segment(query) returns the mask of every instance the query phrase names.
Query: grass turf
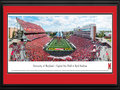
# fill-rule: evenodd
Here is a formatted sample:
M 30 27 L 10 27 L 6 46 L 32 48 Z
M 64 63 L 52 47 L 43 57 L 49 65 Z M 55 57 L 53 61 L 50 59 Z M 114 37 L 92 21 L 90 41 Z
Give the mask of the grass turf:
M 46 49 L 46 50 L 51 51 L 56 51 L 55 48 L 65 48 L 63 49 L 69 51 L 73 50 L 73 49 L 68 42 L 64 39 L 60 39 L 59 43 L 57 39 L 55 39 L 51 42 L 50 43 Z M 62 49 L 62 51 L 63 51 L 63 50 Z

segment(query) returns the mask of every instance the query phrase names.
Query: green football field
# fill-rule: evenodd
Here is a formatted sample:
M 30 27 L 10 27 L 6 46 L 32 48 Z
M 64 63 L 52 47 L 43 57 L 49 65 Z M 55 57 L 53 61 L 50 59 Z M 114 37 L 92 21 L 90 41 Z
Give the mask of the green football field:
M 51 51 L 56 51 L 61 50 L 59 51 L 68 50 L 66 51 L 70 50 L 69 51 L 73 50 L 73 49 L 69 43 L 70 42 L 68 42 L 64 39 L 60 39 L 60 41 L 56 40 L 58 39 L 53 39 L 50 43 L 46 49 L 46 50 Z

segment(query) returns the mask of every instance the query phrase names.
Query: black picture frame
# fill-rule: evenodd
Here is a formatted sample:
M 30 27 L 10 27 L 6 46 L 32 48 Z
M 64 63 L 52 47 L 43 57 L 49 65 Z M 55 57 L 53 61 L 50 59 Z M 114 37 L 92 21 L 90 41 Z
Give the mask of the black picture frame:
M 120 40 L 119 42 L 120 38 L 120 30 L 119 32 L 120 27 L 119 22 L 120 24 L 120 1 L 118 0 L 75 0 L 77 1 L 71 0 L 48 0 L 50 1 L 46 0 L 16 0 L 18 1 L 14 0 L 1 0 L 0 3 L 0 26 L 1 34 L 0 32 L 1 39 L 0 37 L 1 46 L 0 50 L 1 55 L 0 64 L 0 88 L 3 89 L 74 89 L 72 90 L 79 89 L 120 89 L 120 60 L 119 62 L 120 56 L 119 57 L 120 50 Z M 84 6 L 88 5 L 93 6 L 99 5 L 97 6 L 117 5 L 117 85 L 82 85 L 84 84 L 79 85 L 63 84 L 58 85 L 57 83 L 56 85 L 50 84 L 45 84 L 37 85 L 39 84 L 35 85 L 36 84 L 32 85 L 30 85 L 26 84 L 28 85 L 20 84 L 21 85 L 16 84 L 12 85 L 13 84 L 9 85 L 4 85 L 3 82 L 3 7 L 4 5 L 8 5 L 9 6 L 14 5 L 12 6 L 16 5 L 20 5 L 24 6 L 29 5 L 27 6 L 39 5 L 43 6 L 46 5 L 51 6 L 51 5 L 58 6 L 62 5 L 63 6 L 75 5 L 73 6 L 79 5 Z

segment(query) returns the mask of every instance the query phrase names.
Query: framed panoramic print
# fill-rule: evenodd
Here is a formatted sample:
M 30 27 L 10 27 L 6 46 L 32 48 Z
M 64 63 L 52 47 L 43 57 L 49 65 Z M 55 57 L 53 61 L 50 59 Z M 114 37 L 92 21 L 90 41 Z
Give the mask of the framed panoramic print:
M 107 2 L 100 0 L 98 2 L 94 1 L 85 1 L 87 2 L 81 1 L 48 1 L 50 2 L 42 1 L 32 1 L 28 2 L 22 1 L 16 1 L 10 2 L 12 1 L 3 0 L 1 6 L 2 11 L 1 22 L 3 22 L 2 30 L 3 32 L 3 58 L 1 62 L 3 63 L 2 68 L 3 74 L 2 85 L 19 85 L 23 86 L 27 85 L 40 86 L 69 86 L 67 87 L 74 86 L 96 86 L 98 85 L 103 86 L 107 86 L 111 85 L 115 88 L 119 88 L 118 73 L 118 61 L 117 54 L 119 51 L 118 41 L 119 35 L 118 31 L 119 13 L 119 1 L 112 0 Z

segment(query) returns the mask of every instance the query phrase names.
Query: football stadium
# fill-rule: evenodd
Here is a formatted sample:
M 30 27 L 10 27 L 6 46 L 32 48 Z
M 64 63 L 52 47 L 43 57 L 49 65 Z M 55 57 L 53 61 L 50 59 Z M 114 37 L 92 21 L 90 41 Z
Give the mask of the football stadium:
M 73 33 L 66 34 L 66 32 L 59 31 L 52 37 L 48 34 L 45 31 L 40 25 L 37 25 L 33 23 L 24 21 L 24 20 L 17 18 L 16 17 L 17 25 L 17 29 L 15 32 L 13 29 L 14 33 L 14 39 L 10 39 L 9 42 L 9 61 L 88 61 L 107 60 L 111 60 L 111 46 L 109 43 L 100 41 L 101 40 L 96 39 L 96 25 L 94 24 L 88 25 L 84 27 L 75 29 L 71 32 Z
M 45 46 L 44 50 L 50 54 L 50 55 L 57 56 L 65 56 L 70 54 L 75 51 L 75 47 L 65 39 L 63 39 L 63 36 L 61 32 L 57 32 L 56 37 L 53 38 L 50 43 Z

